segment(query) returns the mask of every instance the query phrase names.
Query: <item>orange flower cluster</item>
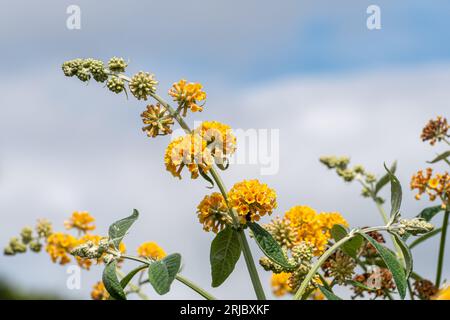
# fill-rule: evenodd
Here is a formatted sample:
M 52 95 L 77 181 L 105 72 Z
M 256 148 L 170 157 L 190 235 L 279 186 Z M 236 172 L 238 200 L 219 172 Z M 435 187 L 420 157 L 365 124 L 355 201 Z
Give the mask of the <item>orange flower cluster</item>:
M 156 242 L 145 242 L 138 247 L 137 251 L 139 256 L 152 259 L 159 260 L 163 259 L 167 254 L 166 253 Z
M 191 173 L 191 178 L 195 179 L 199 176 L 200 172 L 206 173 L 211 169 L 213 162 L 213 158 L 207 146 L 207 142 L 198 135 L 196 134 L 188 134 L 172 141 L 169 145 L 166 150 L 164 161 L 165 161 L 166 169 L 175 177 L 181 178 L 182 169 L 186 166 Z
M 318 214 L 315 210 L 307 206 L 295 206 L 286 212 L 284 218 L 295 232 L 296 236 L 296 243 L 299 243 L 303 241 L 310 243 L 315 247 L 315 255 L 319 255 L 324 252 L 331 236 L 330 229 L 336 224 L 340 224 L 344 226 L 348 226 L 347 221 L 342 216 L 342 215 L 336 212 L 328 213 L 323 212 Z
M 75 211 L 70 218 L 70 219 L 64 222 L 66 229 L 71 229 L 73 228 L 77 229 L 82 232 L 86 233 L 86 232 L 94 230 L 96 228 L 94 224 L 95 218 L 91 216 L 88 212 L 84 211 L 81 212 Z
M 267 214 L 270 215 L 277 206 L 276 196 L 276 192 L 265 184 L 260 183 L 257 179 L 253 180 L 245 180 L 242 182 L 236 183 L 228 193 L 229 205 L 236 210 L 240 218 L 241 223 L 246 224 L 248 220 L 252 222 L 259 221 L 261 217 Z
M 222 164 L 224 158 L 232 154 L 236 151 L 236 137 L 232 134 L 231 127 L 222 123 L 215 121 L 207 121 L 202 123 L 199 127 L 194 130 L 194 132 L 200 135 L 206 141 L 211 152 L 215 159 L 216 163 Z
M 450 176 L 448 172 L 446 172 L 443 174 L 436 174 L 433 176 L 433 168 L 427 168 L 425 174 L 422 169 L 412 176 L 410 186 L 412 190 L 417 189 L 418 192 L 415 197 L 418 201 L 421 197 L 421 195 L 425 193 L 428 194 L 430 201 L 434 201 L 438 196 L 442 201 L 444 208 L 448 204 L 450 197 Z
M 217 233 L 223 229 L 227 224 L 231 223 L 227 205 L 222 195 L 217 192 L 215 192 L 210 195 L 205 196 L 198 206 L 197 210 L 199 222 L 203 224 L 203 229 L 208 232 L 212 230 L 215 233 Z
M 189 108 L 192 112 L 203 111 L 203 105 L 199 105 L 198 102 L 206 99 L 206 93 L 202 90 L 203 86 L 199 83 L 188 83 L 183 79 L 178 82 L 179 83 L 174 83 L 168 93 L 175 99 L 173 100 L 179 103 L 179 107 L 183 109 L 183 116 L 187 116 L 186 115 Z

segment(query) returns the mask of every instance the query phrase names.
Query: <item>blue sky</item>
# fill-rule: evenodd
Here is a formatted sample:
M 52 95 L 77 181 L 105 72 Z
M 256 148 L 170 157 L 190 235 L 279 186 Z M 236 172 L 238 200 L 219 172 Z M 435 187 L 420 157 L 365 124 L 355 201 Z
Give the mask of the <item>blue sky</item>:
M 405 189 L 404 215 L 413 216 L 428 203 L 416 202 L 407 187 L 410 175 L 438 151 L 418 141 L 421 128 L 429 118 L 448 113 L 450 70 L 450 44 L 448 39 L 450 3 L 446 1 L 297 1 L 126 1 L 17 1 L 2 0 L 0 16 L 1 51 L 0 96 L 0 211 L 6 220 L 0 228 L 0 242 L 5 243 L 26 223 L 31 224 L 39 217 L 49 217 L 62 229 L 62 222 L 74 210 L 87 210 L 97 217 L 100 230 L 104 232 L 111 221 L 122 217 L 135 207 L 143 211 L 142 222 L 130 236 L 130 249 L 145 240 L 157 240 L 169 251 L 180 251 L 185 257 L 185 274 L 209 288 L 208 252 L 211 235 L 201 231 L 195 217 L 195 207 L 206 191 L 201 181 L 177 181 L 164 171 L 161 158 L 168 141 L 163 138 L 151 142 L 142 135 L 139 115 L 144 104 L 108 92 L 94 82 L 86 86 L 73 79 L 65 79 L 59 67 L 63 61 L 77 57 L 94 57 L 106 60 L 112 56 L 122 56 L 130 61 L 129 73 L 145 70 L 156 74 L 163 95 L 171 83 L 181 78 L 204 83 L 209 102 L 203 113 L 193 115 L 188 121 L 215 119 L 229 124 L 234 128 L 280 129 L 280 172 L 276 175 L 260 178 L 278 190 L 280 207 L 276 215 L 296 204 L 308 204 L 320 211 L 341 211 L 352 225 L 378 224 L 380 220 L 371 204 L 359 197 L 357 186 L 345 186 L 316 161 L 323 154 L 346 154 L 380 174 L 383 161 L 399 160 L 399 176 Z M 87 297 L 91 284 L 98 280 L 100 268 L 84 276 L 82 291 L 67 291 L 65 269 L 49 263 L 48 257 L 42 254 L 0 259 L 0 274 L 13 280 L 26 290 L 45 288 L 72 297 Z M 235 273 L 224 286 L 212 291 L 219 297 L 253 298 L 242 260 Z M 229 186 L 244 178 L 259 177 L 259 167 L 254 165 L 237 165 L 224 178 Z M 435 252 L 418 247 L 416 265 L 419 271 L 433 275 Z M 81 30 L 68 30 L 65 26 L 67 5 L 78 4 L 82 11 Z M 371 4 L 380 5 L 382 30 L 369 31 L 366 27 L 366 7 Z M 188 291 L 177 286 L 170 298 L 197 298 Z M 266 286 L 269 275 L 260 272 Z

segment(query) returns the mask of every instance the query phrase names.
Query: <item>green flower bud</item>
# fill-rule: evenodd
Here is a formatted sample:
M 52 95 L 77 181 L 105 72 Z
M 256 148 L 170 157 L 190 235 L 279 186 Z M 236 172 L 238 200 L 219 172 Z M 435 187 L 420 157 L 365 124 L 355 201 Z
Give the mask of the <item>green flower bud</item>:
M 433 230 L 435 228 L 432 224 L 421 218 L 414 218 L 410 220 L 405 219 L 401 219 L 398 226 L 398 232 L 401 236 L 402 235 L 407 232 L 413 235 L 418 235 L 427 233 Z
M 374 174 L 368 173 L 367 173 L 365 177 L 365 179 L 366 183 L 370 183 L 368 184 L 376 182 L 376 176 Z
M 5 247 L 4 250 L 4 255 L 11 256 L 15 255 L 16 253 L 10 245 L 9 245 Z
M 77 74 L 78 70 L 82 67 L 83 61 L 82 59 L 75 59 L 73 60 L 67 61 L 63 63 L 62 67 L 63 73 L 64 71 L 65 76 L 71 77 Z
M 49 236 L 53 233 L 52 225 L 49 221 L 45 219 L 40 219 L 42 220 L 38 220 L 38 222 L 36 226 L 36 231 L 39 237 L 47 238 Z
M 23 228 L 20 235 L 23 243 L 26 244 L 30 243 L 30 242 L 33 238 L 33 229 L 30 227 L 27 227 Z
M 292 256 L 295 260 L 297 264 L 304 263 L 309 263 L 313 258 L 314 247 L 309 243 L 304 241 L 292 248 Z
M 27 247 L 26 246 L 23 242 L 16 237 L 14 237 L 10 239 L 9 245 L 15 253 L 22 253 L 26 252 Z
M 361 165 L 355 165 L 353 169 L 355 173 L 360 174 L 364 174 L 365 170 L 363 166 Z
M 29 247 L 31 251 L 36 252 L 40 252 L 42 248 L 42 244 L 38 241 L 32 241 L 29 243 Z
M 80 81 L 85 82 L 89 81 L 91 77 L 90 70 L 88 68 L 84 68 L 84 67 L 77 71 L 76 75 Z
M 113 92 L 117 94 L 122 93 L 120 92 L 124 91 L 125 85 L 124 81 L 121 79 L 115 76 L 113 76 L 108 80 L 107 85 L 108 89 Z
M 371 196 L 371 192 L 370 189 L 369 189 L 365 187 L 362 190 L 361 194 L 363 197 L 367 197 L 366 198 Z
M 130 90 L 135 97 L 139 100 L 146 100 L 149 95 L 156 92 L 156 86 L 159 82 L 154 79 L 154 75 L 141 71 L 132 77 L 131 81 L 129 85 Z
M 92 59 L 90 63 L 89 69 L 95 81 L 103 83 L 104 82 L 108 79 L 108 76 L 104 67 L 104 63 L 101 61 Z
M 338 175 L 344 179 L 344 181 L 350 182 L 353 181 L 356 175 L 354 171 L 351 169 L 342 169 L 338 168 L 336 171 Z
M 125 70 L 128 65 L 123 58 L 115 57 L 114 57 L 109 60 L 108 65 L 109 70 L 113 72 L 125 72 Z

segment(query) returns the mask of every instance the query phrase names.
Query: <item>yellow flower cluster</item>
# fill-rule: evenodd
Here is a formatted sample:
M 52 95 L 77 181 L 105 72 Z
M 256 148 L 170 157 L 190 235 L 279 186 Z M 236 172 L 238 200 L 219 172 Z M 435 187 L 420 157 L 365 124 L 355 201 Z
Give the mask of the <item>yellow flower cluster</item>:
M 255 222 L 253 221 L 259 221 L 261 217 L 267 214 L 271 214 L 273 210 L 277 207 L 276 192 L 265 184 L 260 183 L 257 179 L 253 180 L 245 180 L 235 184 L 228 194 L 229 205 L 236 210 L 240 218 L 240 222 L 245 225 L 247 221 Z
M 75 211 L 70 218 L 70 219 L 64 222 L 66 229 L 70 229 L 74 228 L 77 229 L 82 232 L 86 232 L 94 230 L 96 228 L 94 224 L 95 218 L 91 216 L 88 212 L 84 211 L 81 212 Z
M 202 90 L 203 86 L 199 83 L 188 83 L 183 79 L 178 82 L 179 83 L 174 83 L 172 87 L 169 90 L 169 95 L 173 97 L 175 101 L 179 104 L 179 107 L 183 109 L 183 116 L 187 116 L 186 115 L 189 108 L 192 112 L 203 111 L 203 105 L 199 105 L 198 102 L 206 100 L 206 93 Z
M 293 290 L 289 284 L 289 280 L 291 277 L 291 273 L 282 272 L 280 273 L 273 273 L 272 276 L 271 281 L 272 291 L 275 296 L 280 297 L 288 293 L 292 293 Z
M 284 218 L 296 233 L 296 242 L 297 244 L 303 241 L 310 243 L 315 247 L 315 255 L 319 255 L 325 251 L 328 241 L 331 237 L 330 230 L 336 224 L 340 224 L 348 227 L 347 221 L 338 213 L 322 213 L 318 214 L 315 210 L 307 206 L 295 206 L 286 212 Z
M 232 154 L 236 151 L 236 137 L 232 134 L 231 127 L 225 124 L 215 121 L 207 121 L 202 123 L 199 127 L 194 130 L 194 132 L 200 135 L 206 141 L 211 152 L 215 159 L 216 163 L 222 164 L 223 158 Z
M 92 290 L 91 293 L 91 298 L 94 300 L 108 300 L 110 296 L 105 287 L 103 282 L 101 280 L 94 285 Z
M 140 245 L 137 249 L 138 255 L 142 257 L 149 258 L 157 260 L 161 260 L 162 259 L 167 255 L 165 251 L 155 242 L 145 242 Z
M 438 197 L 443 201 L 443 207 L 445 207 L 448 202 L 450 198 L 450 176 L 447 172 L 443 174 L 435 174 L 433 177 L 433 169 L 427 167 L 425 175 L 421 169 L 417 174 L 413 175 L 411 181 L 410 186 L 412 190 L 417 189 L 418 192 L 415 197 L 418 201 L 420 199 L 422 194 L 424 193 L 428 194 L 430 200 L 433 201 Z
M 206 231 L 211 231 L 211 230 L 215 233 L 217 233 L 223 229 L 227 224 L 231 223 L 231 219 L 228 212 L 228 208 L 225 201 L 223 197 L 220 193 L 215 192 L 210 195 L 205 196 L 198 206 L 197 210 L 199 222 L 203 224 L 203 229 Z
M 47 239 L 47 243 L 46 250 L 50 257 L 54 263 L 58 263 L 62 265 L 69 263 L 71 261 L 69 253 L 72 249 L 78 245 L 78 242 L 76 238 L 69 234 L 66 234 L 59 232 L 50 235 Z
M 181 178 L 182 169 L 186 166 L 191 173 L 191 178 L 195 179 L 199 176 L 200 172 L 206 173 L 211 169 L 213 162 L 213 158 L 211 155 L 210 151 L 207 147 L 207 142 L 198 135 L 196 134 L 187 134 L 187 135 L 177 138 L 170 143 L 166 150 L 165 157 L 164 159 L 166 168 L 175 177 Z

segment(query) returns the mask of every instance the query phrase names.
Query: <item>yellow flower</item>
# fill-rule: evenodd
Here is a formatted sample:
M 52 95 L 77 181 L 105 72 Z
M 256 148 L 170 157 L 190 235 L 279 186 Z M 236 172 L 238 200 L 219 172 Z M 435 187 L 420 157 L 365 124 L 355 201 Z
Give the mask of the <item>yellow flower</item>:
M 141 115 L 143 122 L 146 126 L 141 129 L 148 134 L 146 135 L 153 138 L 159 135 L 166 135 L 172 133 L 171 127 L 174 123 L 173 117 L 170 114 L 165 107 L 161 106 L 158 102 L 156 105 L 147 105 L 147 108 Z
M 433 177 L 433 169 L 427 168 L 425 173 L 421 169 L 414 175 L 412 177 L 410 185 L 411 189 L 413 190 L 417 189 L 416 199 L 419 200 L 424 193 L 428 194 L 430 200 L 433 201 L 439 197 L 442 201 L 442 206 L 445 207 L 448 203 L 450 196 L 450 175 L 447 171 L 443 174 L 435 174 Z
M 165 251 L 155 242 L 145 242 L 138 247 L 137 251 L 139 256 L 143 257 L 152 258 L 150 259 L 160 260 L 164 258 L 167 255 Z
M 222 230 L 227 224 L 231 223 L 231 219 L 229 215 L 228 208 L 223 197 L 220 193 L 215 192 L 210 195 L 205 196 L 198 206 L 197 210 L 199 222 L 203 224 L 203 229 L 206 231 L 212 231 L 216 233 Z
M 168 93 L 175 99 L 173 100 L 179 103 L 179 107 L 183 109 L 183 116 L 187 116 L 186 115 L 189 108 L 192 112 L 203 111 L 203 105 L 198 105 L 198 102 L 206 99 L 206 93 L 202 90 L 203 86 L 198 83 L 188 83 L 183 79 L 178 82 L 179 83 L 174 83 Z
M 70 219 L 64 222 L 66 229 L 70 229 L 74 228 L 79 230 L 83 232 L 86 232 L 94 230 L 96 228 L 94 224 L 95 218 L 91 216 L 88 212 L 84 211 L 81 212 L 75 211 L 70 218 Z
M 280 297 L 288 293 L 292 293 L 292 289 L 289 284 L 289 280 L 291 276 L 291 273 L 282 272 L 277 274 L 275 273 L 272 274 L 271 283 L 273 294 L 278 297 Z
M 71 260 L 69 256 L 71 250 L 76 247 L 78 242 L 77 239 L 69 234 L 59 233 L 54 233 L 50 235 L 47 239 L 46 251 L 50 256 L 54 263 L 58 263 L 62 265 L 69 263 Z
M 200 135 L 207 143 L 209 148 L 217 163 L 223 164 L 224 158 L 233 154 L 236 150 L 236 137 L 232 134 L 231 127 L 216 121 L 207 121 L 202 123 L 199 127 L 194 130 L 194 132 Z
M 165 161 L 166 169 L 175 177 L 181 178 L 181 171 L 186 166 L 191 173 L 191 178 L 195 179 L 199 176 L 200 171 L 206 174 L 211 168 L 213 163 L 213 159 L 207 146 L 207 142 L 198 135 L 196 134 L 188 134 L 172 141 L 169 145 L 166 150 L 164 161 Z
M 307 206 L 295 206 L 286 212 L 284 218 L 296 233 L 296 244 L 297 244 L 303 241 L 310 243 L 315 247 L 314 255 L 319 255 L 323 253 L 331 237 L 330 230 L 336 224 L 340 224 L 348 227 L 347 221 L 338 213 L 322 213 L 318 214 L 315 210 Z
M 450 300 L 450 285 L 449 285 L 446 287 L 441 289 L 433 298 L 433 300 Z
M 103 282 L 102 281 L 98 281 L 92 288 L 93 288 L 91 292 L 91 298 L 94 300 L 108 300 L 110 296 L 105 287 Z
M 228 194 L 229 205 L 236 210 L 240 218 L 242 224 L 245 224 L 248 220 L 252 222 L 257 221 L 263 216 L 267 214 L 271 214 L 273 210 L 277 207 L 276 196 L 276 192 L 265 184 L 260 183 L 257 179 L 253 180 L 246 180 L 235 184 Z

